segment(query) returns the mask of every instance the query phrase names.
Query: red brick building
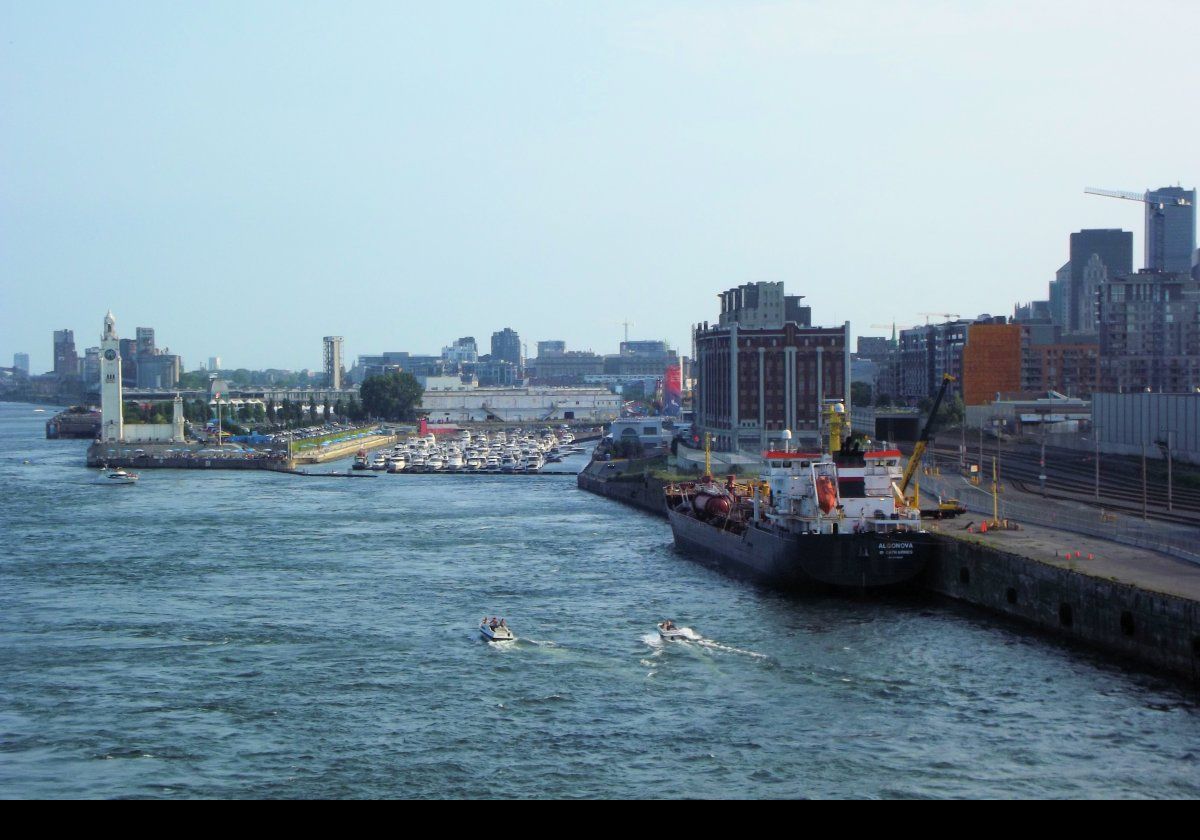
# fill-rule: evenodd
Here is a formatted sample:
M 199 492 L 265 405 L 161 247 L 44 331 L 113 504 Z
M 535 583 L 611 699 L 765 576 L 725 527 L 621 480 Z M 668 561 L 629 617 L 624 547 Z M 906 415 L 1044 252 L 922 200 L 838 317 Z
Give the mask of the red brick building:
M 836 327 L 811 327 L 809 308 L 800 305 L 801 296 L 784 296 L 782 283 L 755 283 L 723 293 L 720 323 L 696 325 L 693 334 L 696 352 L 695 426 L 702 433 L 712 433 L 715 447 L 722 450 L 745 449 L 757 451 L 782 444 L 784 430 L 792 431 L 794 445 L 804 442 L 816 444 L 821 434 L 821 412 L 826 400 L 843 400 L 850 415 L 850 382 L 849 323 Z

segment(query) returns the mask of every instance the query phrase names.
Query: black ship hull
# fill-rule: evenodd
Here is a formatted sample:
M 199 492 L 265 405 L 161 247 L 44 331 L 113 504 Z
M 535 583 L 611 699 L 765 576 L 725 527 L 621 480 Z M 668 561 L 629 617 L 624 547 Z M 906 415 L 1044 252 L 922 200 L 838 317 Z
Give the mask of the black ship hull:
M 938 548 L 934 535 L 925 532 L 887 533 L 790 534 L 752 523 L 741 529 L 726 529 L 677 510 L 670 510 L 668 514 L 677 548 L 709 561 L 722 571 L 784 590 L 807 591 L 837 589 L 863 590 L 901 586 L 917 578 Z

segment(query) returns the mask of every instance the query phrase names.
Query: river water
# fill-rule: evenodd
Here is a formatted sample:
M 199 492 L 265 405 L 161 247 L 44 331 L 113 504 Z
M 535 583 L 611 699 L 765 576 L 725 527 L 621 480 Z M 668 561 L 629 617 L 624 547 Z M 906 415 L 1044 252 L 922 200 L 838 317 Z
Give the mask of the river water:
M 44 414 L 27 405 L 0 402 L 0 480 L 6 488 L 0 534 L 0 797 L 1200 797 L 1200 707 L 1189 689 L 936 599 L 789 598 L 723 577 L 675 551 L 666 522 L 577 490 L 571 476 L 388 476 L 351 480 L 246 472 L 146 471 L 138 487 L 100 487 L 82 466 L 86 442 L 43 440 Z M 481 642 L 474 627 L 484 614 L 506 616 L 520 641 L 499 646 Z M 654 624 L 666 616 L 696 632 L 694 641 L 661 643 Z

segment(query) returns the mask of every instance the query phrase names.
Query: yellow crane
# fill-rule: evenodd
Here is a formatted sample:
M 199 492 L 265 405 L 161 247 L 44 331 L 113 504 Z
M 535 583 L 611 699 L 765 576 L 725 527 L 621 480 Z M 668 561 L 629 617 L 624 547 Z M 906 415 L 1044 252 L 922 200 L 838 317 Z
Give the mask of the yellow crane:
M 948 386 L 951 382 L 956 381 L 955 377 L 949 374 L 944 374 L 941 386 L 934 402 L 928 419 L 909 459 L 899 485 L 895 487 L 898 502 L 907 505 L 906 490 L 913 477 L 928 446 L 937 423 L 937 414 L 946 392 Z

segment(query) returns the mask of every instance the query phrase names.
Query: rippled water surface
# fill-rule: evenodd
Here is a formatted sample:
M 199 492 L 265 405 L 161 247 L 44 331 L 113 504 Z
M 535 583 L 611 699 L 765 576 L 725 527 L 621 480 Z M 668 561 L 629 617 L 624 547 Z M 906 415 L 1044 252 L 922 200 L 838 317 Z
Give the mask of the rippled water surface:
M 571 476 L 503 477 L 387 476 L 350 480 L 256 473 L 147 471 L 138 487 L 99 487 L 82 465 L 85 442 L 47 441 L 33 406 L 0 403 L 0 475 L 6 498 L 0 516 L 0 796 L 24 797 L 1200 797 L 1200 712 L 1189 690 L 939 601 L 787 598 L 722 577 L 675 552 L 666 523 L 577 490 Z M 521 639 L 501 646 L 482 643 L 473 627 L 484 614 L 506 616 Z M 697 634 L 693 641 L 661 643 L 653 627 L 668 615 Z

